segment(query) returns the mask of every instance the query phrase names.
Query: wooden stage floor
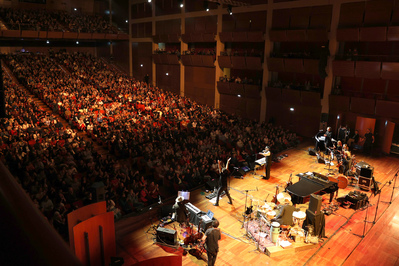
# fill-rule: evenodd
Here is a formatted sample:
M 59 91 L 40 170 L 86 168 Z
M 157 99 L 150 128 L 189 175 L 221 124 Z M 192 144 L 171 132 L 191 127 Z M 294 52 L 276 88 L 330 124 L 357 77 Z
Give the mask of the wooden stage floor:
M 348 209 L 341 207 L 334 213 L 326 217 L 326 238 L 312 249 L 285 255 L 270 257 L 263 253 L 256 250 L 255 243 L 245 237 L 245 229 L 241 229 L 245 204 L 245 190 L 251 190 L 247 196 L 257 199 L 270 201 L 275 193 L 276 185 L 285 185 L 292 173 L 294 183 L 298 181 L 296 174 L 311 171 L 327 174 L 328 170 L 324 164 L 319 164 L 316 157 L 308 155 L 308 148 L 313 145 L 307 143 L 283 153 L 289 155 L 278 163 L 273 163 L 271 169 L 271 179 L 263 180 L 251 172 L 246 173 L 243 179 L 231 178 L 231 187 L 230 192 L 233 199 L 233 205 L 227 204 L 228 198 L 223 196 L 219 207 L 214 206 L 204 197 L 208 194 L 200 189 L 192 192 L 190 202 L 203 211 L 211 210 L 219 221 L 222 232 L 222 238 L 219 242 L 220 250 L 217 260 L 216 265 L 386 265 L 399 265 L 399 203 L 397 199 L 399 187 L 393 190 L 393 183 L 390 184 L 399 168 L 399 158 L 395 156 L 364 157 L 362 153 L 356 154 L 357 162 L 365 161 L 374 167 L 374 176 L 382 189 L 378 205 L 379 196 L 373 196 L 371 191 L 367 193 L 370 199 L 370 208 L 363 210 Z M 182 255 L 183 248 L 175 249 L 154 244 L 151 225 L 159 225 L 159 210 L 163 206 L 159 205 L 139 216 L 124 218 L 115 224 L 116 229 L 117 257 L 123 257 L 126 265 L 132 265 L 140 261 L 161 256 Z M 187 254 L 183 259 L 183 265 L 206 265 L 205 261 Z M 338 198 L 344 197 L 351 191 L 358 190 L 357 186 L 349 186 L 345 189 L 339 189 Z M 323 204 L 328 204 L 329 194 L 324 194 L 323 199 Z M 171 229 L 179 229 L 175 223 L 164 226 Z M 334 165 L 329 172 L 337 173 L 337 169 Z M 260 169 L 256 174 L 263 174 L 264 170 Z

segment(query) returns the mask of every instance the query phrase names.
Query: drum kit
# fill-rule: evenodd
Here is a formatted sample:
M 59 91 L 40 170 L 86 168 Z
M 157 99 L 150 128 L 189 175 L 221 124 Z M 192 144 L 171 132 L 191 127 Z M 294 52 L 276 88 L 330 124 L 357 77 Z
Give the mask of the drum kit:
M 287 204 L 291 204 L 291 195 L 285 192 L 282 192 L 277 195 L 277 204 L 273 202 L 268 202 L 257 199 L 251 197 L 251 203 L 253 211 L 255 217 L 251 219 L 253 223 L 256 223 L 256 227 L 260 230 L 265 226 L 268 228 L 263 232 L 267 232 L 270 240 L 275 244 L 280 235 L 281 231 L 280 224 L 274 220 L 278 214 L 280 210 L 280 206 Z M 302 225 L 306 218 L 306 214 L 303 210 L 293 212 L 293 217 L 294 225 L 289 231 L 285 231 L 285 235 L 287 238 L 287 233 L 294 238 L 296 242 L 301 241 L 299 242 L 304 242 L 305 233 L 303 229 L 302 230 Z

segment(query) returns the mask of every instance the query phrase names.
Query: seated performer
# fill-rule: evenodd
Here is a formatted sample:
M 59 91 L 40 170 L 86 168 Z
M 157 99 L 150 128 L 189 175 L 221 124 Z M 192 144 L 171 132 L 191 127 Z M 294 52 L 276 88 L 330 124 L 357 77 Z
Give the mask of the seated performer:
M 294 211 L 298 211 L 299 209 L 294 207 L 289 199 L 285 199 L 283 203 L 284 204 L 280 206 L 280 211 L 278 215 L 272 221 L 278 222 L 281 225 L 293 225 L 293 213 Z
M 350 169 L 352 165 L 352 157 L 350 152 L 349 151 L 345 151 L 343 156 L 342 163 L 343 167 L 344 165 L 343 174 L 346 175 L 347 175 L 347 173 Z
M 188 220 L 187 210 L 185 205 L 183 196 L 178 196 L 175 201 L 175 203 L 172 208 L 174 209 L 175 213 L 174 212 L 175 219 L 180 225 L 181 226 L 184 224 L 186 224 Z
M 229 163 L 231 158 L 229 158 L 225 167 L 222 168 L 221 162 L 222 161 L 218 160 L 219 174 L 220 174 L 219 181 L 219 186 L 217 191 L 216 202 L 214 205 L 215 206 L 219 206 L 219 198 L 222 192 L 225 191 L 225 193 L 229 199 L 229 204 L 232 204 L 232 199 L 230 195 L 227 187 L 228 185 L 227 183 L 229 175 L 229 171 L 228 169 Z

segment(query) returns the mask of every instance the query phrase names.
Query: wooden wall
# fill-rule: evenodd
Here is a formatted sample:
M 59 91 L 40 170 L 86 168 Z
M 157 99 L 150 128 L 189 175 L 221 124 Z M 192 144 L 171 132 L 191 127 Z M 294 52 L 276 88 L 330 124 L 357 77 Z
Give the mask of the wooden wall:
M 151 78 L 152 76 L 152 43 L 148 42 L 149 43 L 132 43 L 132 59 L 133 77 L 138 79 L 142 81 L 144 77 L 147 73 Z M 143 67 L 140 67 L 142 63 Z
M 157 86 L 164 90 L 172 92 L 179 95 L 180 93 L 180 65 L 173 65 L 157 64 L 156 67 L 156 86 Z
M 185 96 L 186 96 L 196 101 L 201 104 L 203 104 L 214 107 L 215 95 L 215 68 L 206 67 L 186 66 L 185 69 L 185 85 L 184 83 L 185 91 Z

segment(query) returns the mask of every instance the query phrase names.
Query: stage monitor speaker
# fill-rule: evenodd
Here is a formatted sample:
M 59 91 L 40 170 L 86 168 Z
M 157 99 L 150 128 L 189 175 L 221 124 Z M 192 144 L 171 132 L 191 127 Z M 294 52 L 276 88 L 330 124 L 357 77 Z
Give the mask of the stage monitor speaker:
M 157 242 L 162 243 L 160 244 L 176 245 L 177 241 L 177 232 L 174 230 L 162 227 L 158 227 L 157 229 L 157 233 L 156 238 Z
M 372 178 L 361 176 L 359 176 L 358 183 L 359 188 L 363 189 L 364 190 L 370 190 L 372 183 Z
M 322 202 L 322 197 L 314 194 L 312 194 L 310 195 L 309 206 L 309 210 L 316 214 L 320 213 Z
M 309 148 L 308 153 L 309 151 L 309 155 L 314 156 L 316 156 L 317 153 L 315 149 L 311 148 Z

